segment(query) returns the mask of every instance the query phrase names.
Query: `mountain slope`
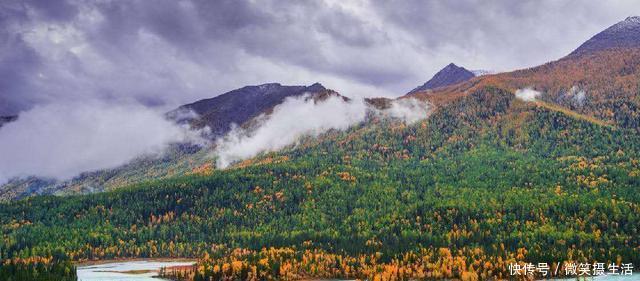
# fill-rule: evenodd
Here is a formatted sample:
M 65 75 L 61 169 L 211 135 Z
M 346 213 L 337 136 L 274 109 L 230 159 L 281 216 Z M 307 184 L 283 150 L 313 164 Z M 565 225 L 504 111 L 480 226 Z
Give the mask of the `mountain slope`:
M 85 172 L 69 180 L 61 181 L 32 177 L 13 179 L 0 187 L 0 201 L 18 199 L 34 195 L 49 194 L 65 195 L 90 193 L 107 191 L 153 179 L 163 179 L 205 171 L 212 169 L 212 155 L 213 145 L 202 146 L 190 144 L 174 144 L 161 155 L 143 155 L 126 164 L 116 168 Z M 262 115 L 269 115 L 275 106 L 283 103 L 287 97 L 304 97 L 319 103 L 332 96 L 341 98 L 345 103 L 349 99 L 317 83 L 310 86 L 285 86 L 275 83 L 257 86 L 247 86 L 210 99 L 206 99 L 182 106 L 171 112 L 167 113 L 167 117 L 179 122 L 188 123 L 197 129 L 208 125 L 212 130 L 208 137 L 215 139 L 222 136 L 230 130 L 233 124 L 246 128 L 256 127 L 260 123 L 256 118 Z M 198 112 L 195 116 L 191 111 Z
M 411 93 L 407 95 L 427 100 L 438 106 L 452 101 L 487 86 L 497 86 L 514 92 L 519 89 L 530 88 L 540 92 L 537 99 L 552 108 L 559 110 L 572 111 L 598 123 L 604 123 L 640 131 L 640 69 L 640 41 L 638 36 L 640 32 L 640 17 L 629 17 L 598 34 L 565 57 L 536 67 L 491 75 L 476 77 L 467 81 L 426 92 Z
M 210 162 L 210 156 L 207 148 L 191 144 L 173 144 L 161 155 L 142 155 L 124 165 L 114 168 L 95 171 L 88 171 L 68 180 L 59 180 L 35 177 L 15 178 L 0 186 L 0 201 L 16 200 L 31 196 L 51 194 L 62 195 L 70 195 L 91 193 L 108 191 L 153 179 L 164 179 L 191 173 L 206 163 Z
M 640 220 L 640 196 L 634 189 L 640 182 L 638 164 L 640 136 L 632 130 L 616 130 L 518 100 L 508 90 L 486 87 L 443 106 L 428 119 L 411 125 L 375 119 L 344 132 L 331 132 L 314 141 L 315 145 L 295 147 L 258 157 L 262 159 L 283 159 L 214 172 L 206 176 L 192 176 L 152 182 L 113 192 L 66 198 L 43 196 L 0 206 L 0 224 L 6 231 L 8 256 L 22 251 L 45 252 L 55 240 L 73 260 L 106 259 L 118 257 L 203 256 L 200 275 L 215 276 L 214 266 L 223 267 L 235 260 L 236 269 L 222 273 L 240 277 L 244 269 L 255 268 L 261 279 L 278 279 L 279 274 L 290 274 L 299 278 L 310 277 L 375 279 L 375 274 L 393 274 L 393 268 L 401 268 L 402 279 L 418 279 L 430 274 L 434 278 L 456 279 L 474 273 L 485 278 L 508 278 L 508 265 L 514 261 L 539 262 L 575 259 L 584 260 L 640 262 L 637 225 Z M 318 271 L 304 271 L 313 266 Z
M 486 86 L 492 85 L 501 87 L 512 91 L 529 87 L 542 92 L 541 99 L 566 106 L 574 110 L 614 121 L 619 118 L 610 113 L 602 112 L 608 109 L 615 110 L 624 107 L 636 108 L 633 104 L 640 102 L 638 98 L 640 91 L 640 40 L 635 39 L 640 32 L 640 17 L 630 17 L 605 30 L 583 44 L 569 55 L 563 58 L 535 67 L 497 74 L 479 76 L 460 83 L 436 89 L 430 92 L 414 93 L 406 94 L 430 100 L 436 104 L 445 103 Z M 583 100 L 571 99 L 581 92 L 585 93 Z
M 429 80 L 422 85 L 411 90 L 409 94 L 428 90 L 451 85 L 464 81 L 468 80 L 476 76 L 474 73 L 468 70 L 463 67 L 459 67 L 451 62 L 450 64 L 445 67 L 438 72 Z
M 640 52 L 637 48 L 614 48 L 568 57 L 534 68 L 473 78 L 459 83 L 409 95 L 430 101 L 437 107 L 430 117 L 412 124 L 374 117 L 347 129 L 301 139 L 299 145 L 268 153 L 226 169 L 142 183 L 111 192 L 69 197 L 40 196 L 0 205 L 0 224 L 3 246 L 0 251 L 3 257 L 14 258 L 36 255 L 63 256 L 73 260 L 108 259 L 123 257 L 201 257 L 198 266 L 183 273 L 195 280 L 263 280 L 327 278 L 381 280 L 415 280 L 434 279 L 477 280 L 510 279 L 509 266 L 515 263 L 546 263 L 562 276 L 570 263 L 640 263 L 640 137 L 638 108 Z M 516 98 L 516 90 L 529 87 L 542 92 L 533 102 Z M 390 99 L 370 99 L 368 103 L 381 107 L 389 106 Z
M 488 75 L 474 78 L 468 81 L 427 92 L 415 93 L 407 96 L 427 100 L 437 106 L 445 104 L 487 86 L 497 86 L 514 92 L 519 89 L 531 88 L 540 92 L 538 99 L 595 119 L 618 126 L 638 130 L 640 123 L 640 69 L 640 48 L 617 48 L 604 50 L 579 56 L 570 56 L 537 67 L 492 75 Z
M 597 34 L 584 43 L 571 53 L 569 56 L 578 56 L 588 54 L 607 49 L 616 48 L 629 48 L 640 47 L 640 17 L 636 16 L 626 18 L 624 21 L 619 22 L 612 26 Z
M 537 105 L 598 124 L 608 124 L 618 127 L 640 130 L 640 66 L 640 50 L 636 48 L 616 48 L 597 51 L 579 56 L 571 56 L 533 68 L 498 74 L 476 77 L 452 85 L 435 88 L 426 92 L 413 92 L 407 96 L 427 100 L 438 107 L 445 105 L 487 86 L 496 86 L 512 92 L 522 88 L 532 87 L 542 92 Z M 207 151 L 183 151 L 179 149 L 162 158 L 143 158 L 116 169 L 86 173 L 70 181 L 52 184 L 50 180 L 37 180 L 29 179 L 14 181 L 0 189 L 0 198 L 20 198 L 34 194 L 63 194 L 109 190 L 154 178 L 163 178 L 190 173 L 207 165 Z M 318 84 L 307 86 L 283 86 L 279 84 L 267 84 L 259 86 L 248 86 L 217 97 L 185 105 L 168 115 L 179 121 L 189 122 L 195 126 L 211 126 L 218 134 L 228 131 L 232 123 L 247 127 L 257 115 L 270 113 L 274 105 L 288 97 L 299 96 L 310 91 L 313 97 L 338 94 Z M 389 108 L 391 99 L 368 99 L 369 103 L 380 109 Z M 638 27 L 628 19 L 615 29 L 637 32 Z M 185 109 L 196 111 L 201 114 L 199 118 L 190 116 L 186 119 L 178 118 Z M 458 67 L 452 64 L 450 68 L 454 72 Z

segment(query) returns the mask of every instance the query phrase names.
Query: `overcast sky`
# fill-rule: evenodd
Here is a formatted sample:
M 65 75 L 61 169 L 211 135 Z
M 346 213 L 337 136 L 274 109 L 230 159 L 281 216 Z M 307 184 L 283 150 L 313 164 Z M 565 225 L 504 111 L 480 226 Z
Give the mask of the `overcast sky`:
M 443 1 L 248 1 L 229 0 L 203 1 L 151 0 L 140 1 L 26 0 L 1 0 L 0 5 L 0 114 L 14 113 L 34 105 L 56 102 L 92 100 L 132 102 L 167 108 L 202 98 L 211 97 L 245 85 L 278 82 L 285 84 L 310 84 L 317 81 L 349 96 L 398 96 L 423 83 L 442 67 L 452 61 L 469 69 L 508 70 L 532 66 L 562 57 L 596 33 L 640 10 L 639 1 L 481 1 L 477 0 Z

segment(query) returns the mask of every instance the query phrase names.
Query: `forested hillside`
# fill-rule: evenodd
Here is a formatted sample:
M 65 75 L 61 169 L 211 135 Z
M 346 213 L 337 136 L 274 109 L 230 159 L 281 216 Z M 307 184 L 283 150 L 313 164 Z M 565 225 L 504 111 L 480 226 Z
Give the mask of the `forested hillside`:
M 411 125 L 375 117 L 344 132 L 333 131 L 277 153 L 270 153 L 226 170 L 204 170 L 194 175 L 146 183 L 107 193 L 64 197 L 40 196 L 0 205 L 0 223 L 2 227 L 1 256 L 10 258 L 47 257 L 62 252 L 71 260 L 102 259 L 122 257 L 201 257 L 200 265 L 189 271 L 168 271 L 164 273 L 196 280 L 228 278 L 291 279 L 311 277 L 391 279 L 458 278 L 469 280 L 508 276 L 507 264 L 529 262 L 570 262 L 622 262 L 640 264 L 639 226 L 640 222 L 640 137 L 636 129 L 603 124 L 535 102 L 524 102 L 515 98 L 512 92 L 495 87 L 485 87 L 440 106 L 428 119 Z
M 88 173 L 62 184 L 31 177 L 11 182 L 0 192 L 2 198 L 19 198 L 36 194 L 43 195 L 0 203 L 0 280 L 76 280 L 74 261 L 130 258 L 187 257 L 199 259 L 196 266 L 162 269 L 161 276 L 177 280 L 290 280 L 320 278 L 383 280 L 414 280 L 437 279 L 484 280 L 511 279 L 510 265 L 548 263 L 551 276 L 538 275 L 534 278 L 576 276 L 565 271 L 573 263 L 615 265 L 640 264 L 640 66 L 639 18 L 633 16 L 593 37 L 570 55 L 537 67 L 477 77 L 453 75 L 440 76 L 437 87 L 413 92 L 398 99 L 366 98 L 366 109 L 355 123 L 295 139 L 297 143 L 249 158 L 234 158 L 215 169 L 215 149 L 177 144 L 162 157 L 140 158 L 120 168 Z M 174 119 L 202 127 L 210 124 L 216 134 L 230 131 L 233 121 L 246 128 L 262 125 L 255 116 L 265 116 L 287 97 L 312 92 L 313 102 L 339 95 L 319 85 L 291 87 L 269 84 L 242 88 L 225 95 L 184 106 L 201 114 L 201 119 Z M 396 104 L 412 97 L 429 102 L 428 117 L 409 123 L 388 116 Z M 246 100 L 261 101 L 256 108 L 248 106 Z M 283 135 L 288 126 L 277 126 Z

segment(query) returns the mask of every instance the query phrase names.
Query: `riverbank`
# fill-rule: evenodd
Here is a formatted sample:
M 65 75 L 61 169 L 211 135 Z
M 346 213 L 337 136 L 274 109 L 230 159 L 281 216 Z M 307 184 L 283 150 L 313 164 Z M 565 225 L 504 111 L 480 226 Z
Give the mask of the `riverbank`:
M 160 257 L 158 258 L 124 258 L 118 259 L 98 260 L 78 261 L 72 263 L 77 267 L 83 267 L 97 265 L 116 263 L 137 262 L 178 262 L 182 263 L 187 262 L 191 262 L 196 263 L 198 259 L 192 258 L 164 258 Z
M 150 259 L 124 259 L 110 260 L 90 261 L 78 263 L 77 270 L 77 276 L 79 281 L 103 281 L 108 280 L 131 281 L 149 281 L 168 280 L 166 279 L 158 279 L 161 268 L 184 267 L 192 267 L 196 262 L 195 260 L 182 258 L 178 259 L 158 258 Z

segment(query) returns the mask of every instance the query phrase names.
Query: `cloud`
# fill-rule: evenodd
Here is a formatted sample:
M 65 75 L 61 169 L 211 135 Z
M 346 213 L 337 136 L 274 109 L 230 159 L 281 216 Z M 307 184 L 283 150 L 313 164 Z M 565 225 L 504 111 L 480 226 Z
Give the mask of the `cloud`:
M 571 0 L 518 1 L 517 3 L 507 0 L 483 1 L 477 0 L 427 1 L 415 0 L 403 0 L 399 1 L 377 1 L 372 7 L 383 22 L 392 29 L 402 30 L 418 45 L 432 54 L 442 56 L 470 69 L 478 68 L 502 71 L 539 65 L 566 55 L 592 36 L 615 23 L 627 17 L 630 11 L 636 11 L 637 4 L 627 0 L 614 0 L 610 5 L 594 2 L 582 3 L 578 4 Z
M 575 106 L 583 106 L 586 99 L 586 92 L 578 87 L 574 86 L 569 90 L 568 94 L 571 98 L 572 102 Z
M 574 100 L 577 104 L 581 105 L 583 104 L 586 97 L 586 93 L 585 92 L 581 90 L 574 96 Z
M 407 123 L 411 124 L 423 119 L 430 114 L 432 108 L 430 104 L 413 98 L 407 98 L 405 99 L 399 99 L 393 101 L 390 108 L 386 110 L 389 116 L 398 119 L 402 120 Z M 382 111 L 383 115 L 386 111 Z
M 526 102 L 531 102 L 536 100 L 541 94 L 541 92 L 539 92 L 530 88 L 526 88 L 522 89 L 518 89 L 515 93 L 516 98 L 520 99 Z
M 273 113 L 268 116 L 259 117 L 260 126 L 254 131 L 249 131 L 239 128 L 235 128 L 226 136 L 218 141 L 215 153 L 217 157 L 217 167 L 223 168 L 236 161 L 252 157 L 264 151 L 274 151 L 296 142 L 301 137 L 307 135 L 316 136 L 323 132 L 333 129 L 343 130 L 354 124 L 364 121 L 366 114 L 366 107 L 362 101 L 344 102 L 340 97 L 331 97 L 324 101 L 316 103 L 307 96 L 288 98 L 281 104 L 275 107 Z
M 275 151 L 297 142 L 304 136 L 317 136 L 332 129 L 339 130 L 344 130 L 356 124 L 364 121 L 369 112 L 384 117 L 397 119 L 403 122 L 412 123 L 427 117 L 430 109 L 429 105 L 415 99 L 405 99 L 394 101 L 389 109 L 382 111 L 376 110 L 368 106 L 361 100 L 353 100 L 346 102 L 340 97 L 333 96 L 321 102 L 317 102 L 307 96 L 287 98 L 283 103 L 275 107 L 271 115 L 264 115 L 258 118 L 258 124 L 253 129 L 235 128 L 223 138 L 219 139 L 214 153 L 217 158 L 216 164 L 218 168 L 224 168 L 237 161 L 250 158 L 266 151 Z
M 83 172 L 111 168 L 124 164 L 138 156 L 146 154 L 160 154 L 169 144 L 179 142 L 202 142 L 196 133 L 167 120 L 159 113 L 139 105 L 116 105 L 99 102 L 52 104 L 36 107 L 20 115 L 19 120 L 4 125 L 0 130 L 0 183 L 12 178 L 32 175 L 63 180 L 71 178 Z
M 168 109 L 202 98 L 211 97 L 242 86 L 272 82 L 307 85 L 317 81 L 344 94 L 370 96 L 396 96 L 423 83 L 444 65 L 455 62 L 468 68 L 494 69 L 498 71 L 531 66 L 562 57 L 597 32 L 625 18 L 638 4 L 634 1 L 619 0 L 613 3 L 593 1 L 576 5 L 571 1 L 492 1 L 488 3 L 475 0 L 435 1 L 340 1 L 330 0 L 285 2 L 277 1 L 247 1 L 161 0 L 155 1 L 7 0 L 0 3 L 0 77 L 0 115 L 13 114 L 39 104 L 87 99 L 99 99 L 111 102 L 136 102 Z

